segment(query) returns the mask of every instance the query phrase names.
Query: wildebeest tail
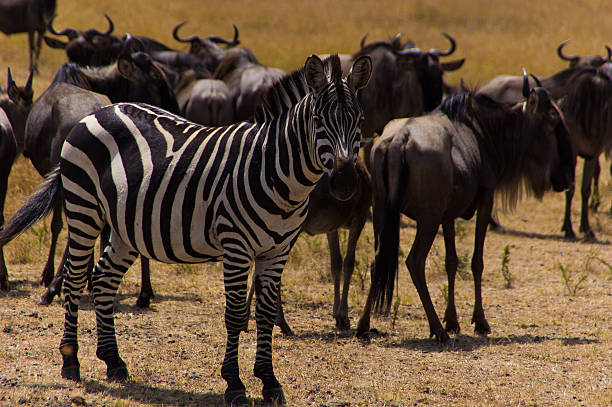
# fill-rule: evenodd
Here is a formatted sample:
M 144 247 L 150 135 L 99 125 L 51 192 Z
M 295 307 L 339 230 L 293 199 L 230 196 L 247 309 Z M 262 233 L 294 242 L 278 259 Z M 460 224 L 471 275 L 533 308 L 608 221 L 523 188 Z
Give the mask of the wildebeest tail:
M 381 193 L 384 189 L 383 213 L 378 233 L 376 252 L 372 273 L 372 286 L 375 311 L 388 313 L 391 307 L 398 269 L 399 238 L 400 222 L 404 193 L 403 180 L 408 169 L 404 157 L 402 145 L 390 145 L 386 152 L 381 158 L 383 162 L 380 168 L 383 169 L 373 176 L 374 189 L 375 193 Z
M 46 215 L 52 210 L 59 196 L 60 186 L 60 172 L 58 166 L 47 175 L 45 180 L 38 189 L 26 202 L 0 229 L 0 247 L 1 247 L 29 228 Z

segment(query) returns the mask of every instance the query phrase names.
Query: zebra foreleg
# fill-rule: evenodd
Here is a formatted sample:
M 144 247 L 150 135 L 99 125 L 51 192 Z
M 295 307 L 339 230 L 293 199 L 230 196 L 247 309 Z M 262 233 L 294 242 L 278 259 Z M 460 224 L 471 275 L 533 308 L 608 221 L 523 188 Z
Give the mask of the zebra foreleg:
M 244 256 L 236 257 L 225 256 L 224 261 L 224 277 L 226 302 L 225 315 L 225 322 L 227 334 L 226 350 L 221 372 L 223 378 L 227 383 L 227 388 L 224 396 L 226 405 L 249 405 L 246 396 L 246 388 L 239 376 L 238 351 L 240 333 L 247 325 L 248 319 L 247 300 L 247 286 L 250 263 L 250 259 L 238 264 L 239 258 L 244 260 Z
M 287 256 L 262 261 L 256 260 L 256 271 L 254 284 L 256 293 L 256 308 L 255 313 L 257 328 L 257 346 L 256 359 L 254 367 L 254 375 L 262 380 L 263 386 L 262 394 L 265 403 L 274 403 L 280 405 L 286 403 L 282 387 L 274 375 L 272 360 L 272 334 L 277 314 L 277 302 L 279 298 L 281 275 Z
M 65 266 L 65 279 L 63 291 L 65 303 L 65 322 L 64 333 L 60 343 L 59 349 L 63 359 L 63 364 L 61 372 L 61 377 L 76 381 L 80 381 L 80 366 L 77 355 L 78 351 L 78 339 L 77 335 L 78 321 L 78 311 L 81 295 L 87 280 L 87 275 L 88 265 L 93 252 L 96 237 L 86 237 L 80 233 L 69 233 L 68 256 Z
M 114 301 L 118 287 L 125 273 L 137 257 L 138 253 L 132 250 L 117 238 L 111 237 L 111 244 L 107 246 L 95 268 L 92 276 L 93 294 L 96 316 L 98 342 L 96 356 L 107 364 L 107 378 L 112 381 L 125 381 L 129 376 L 127 366 L 119 355 L 114 324 Z

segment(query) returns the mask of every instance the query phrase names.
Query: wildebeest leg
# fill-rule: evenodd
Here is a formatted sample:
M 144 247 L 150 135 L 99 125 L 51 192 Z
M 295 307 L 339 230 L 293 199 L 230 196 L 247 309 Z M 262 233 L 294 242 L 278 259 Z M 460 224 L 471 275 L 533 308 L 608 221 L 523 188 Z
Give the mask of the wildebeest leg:
M 350 285 L 355 265 L 355 254 L 357 243 L 365 224 L 367 217 L 367 212 L 364 216 L 353 221 L 349 230 L 349 234 L 346 252 L 343 264 L 343 285 L 342 296 L 340 302 L 340 307 L 337 313 L 336 319 L 338 328 L 346 330 L 350 329 L 350 321 L 348 315 L 349 308 L 348 305 L 348 298 Z M 339 325 L 339 321 L 342 321 L 343 318 L 347 324 L 344 327 Z
M 478 210 L 477 215 L 476 226 L 474 250 L 472 260 L 472 271 L 474 280 L 475 296 L 474 308 L 472 321 L 475 325 L 475 332 L 481 335 L 485 335 L 490 333 L 490 327 L 485 317 L 482 302 L 482 295 L 481 288 L 483 268 L 484 270 L 483 255 L 485 238 L 493 204 L 493 194 L 483 196 L 483 200 Z
M 53 279 L 55 271 L 54 265 L 56 248 L 59 235 L 63 227 L 62 212 L 62 204 L 60 200 L 58 200 L 53 209 L 53 213 L 51 223 L 51 242 L 48 254 L 48 258 L 41 277 L 41 285 L 48 287 Z
M 34 37 L 35 31 L 30 31 L 29 33 L 28 31 L 28 36 L 29 56 L 30 70 L 35 70 L 33 71 L 38 72 L 35 60 L 35 41 Z
M 417 222 L 417 230 L 414 242 L 405 263 L 409 270 L 413 282 L 417 290 L 428 319 L 430 330 L 430 337 L 435 336 L 438 341 L 443 343 L 448 342 L 450 338 L 448 334 L 444 329 L 437 315 L 426 284 L 425 271 L 425 262 L 434 240 L 439 226 L 439 222 L 431 219 L 419 219 Z
M 575 190 L 574 182 L 572 183 L 566 192 L 566 201 L 564 219 L 562 229 L 565 233 L 565 238 L 572 240 L 576 238 L 572 225 L 571 216 L 571 209 L 572 201 Z
M 0 175 L 0 228 L 4 223 L 5 219 L 4 214 L 4 209 L 8 185 L 8 179 L 11 169 L 13 161 L 13 158 L 5 157 L 1 157 L 4 163 L 0 163 L 1 168 Z M 8 278 L 8 272 L 5 261 L 2 247 L 0 247 L 0 291 L 6 291 L 9 289 Z
M 141 308 L 148 308 L 150 304 L 150 301 L 154 296 L 150 278 L 150 260 L 147 258 L 141 256 L 141 288 L 139 296 L 137 300 L 136 305 Z
M 589 224 L 588 215 L 588 204 L 591 191 L 591 184 L 596 164 L 597 166 L 597 158 L 587 158 L 584 163 L 583 172 L 583 177 L 581 189 L 582 204 L 581 211 L 580 231 L 584 232 L 586 240 L 593 241 L 596 239 L 594 234 Z
M 600 204 L 599 183 L 601 168 L 599 161 L 597 158 L 593 172 L 592 181 L 592 193 L 590 202 L 589 207 L 592 211 L 597 212 Z
M 330 256 L 331 274 L 334 286 L 333 316 L 336 320 L 336 327 L 339 329 L 344 330 L 348 329 L 349 325 L 348 317 L 345 313 L 344 318 L 341 318 L 339 314 L 340 310 L 340 286 L 342 278 L 342 256 L 339 241 L 339 232 L 336 230 L 326 234 L 327 238 Z
M 38 305 L 49 305 L 53 300 L 55 296 L 60 294 L 65 274 L 65 270 L 64 267 L 67 259 L 68 253 L 68 245 L 67 245 L 58 268 L 58 271 L 52 281 L 47 288 L 45 292 L 37 302 Z
M 442 223 L 443 228 L 445 247 L 446 252 L 445 257 L 445 264 L 448 281 L 448 300 L 444 318 L 446 325 L 446 332 L 460 333 L 460 325 L 459 325 L 456 311 L 454 291 L 455 291 L 455 279 L 458 263 L 458 259 L 455 244 L 455 229 L 454 220 L 449 220 Z

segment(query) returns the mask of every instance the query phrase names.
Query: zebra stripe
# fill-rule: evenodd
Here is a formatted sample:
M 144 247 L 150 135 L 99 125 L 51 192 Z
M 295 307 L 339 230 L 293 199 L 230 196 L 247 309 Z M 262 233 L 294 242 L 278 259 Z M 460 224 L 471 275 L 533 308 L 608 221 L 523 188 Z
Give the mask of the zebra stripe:
M 254 373 L 264 382 L 264 398 L 283 398 L 281 387 L 274 375 L 272 365 L 272 330 L 276 313 L 276 300 L 283 267 L 307 215 L 309 194 L 326 170 L 330 172 L 338 159 L 357 160 L 362 114 L 354 92 L 368 81 L 341 80 L 339 60 L 333 56 L 326 64 L 311 56 L 303 70 L 290 75 L 272 88 L 255 120 L 219 128 L 202 127 L 155 107 L 143 104 L 118 104 L 106 107 L 83 119 L 68 136 L 61 153 L 60 167 L 69 234 L 68 258 L 65 288 L 66 314 L 65 332 L 60 347 L 64 356 L 64 375 L 71 376 L 76 365 L 78 301 L 85 283 L 85 267 L 93 252 L 93 244 L 105 223 L 111 226 L 111 241 L 95 267 L 93 278 L 98 340 L 97 356 L 107 363 L 109 378 L 120 379 L 127 377 L 127 370 L 119 355 L 115 334 L 112 303 L 121 279 L 138 254 L 167 263 L 196 263 L 223 259 L 226 300 L 225 320 L 228 337 L 222 375 L 228 383 L 226 400 L 244 396 L 244 387 L 238 375 L 238 336 L 247 323 L 246 297 L 249 268 L 255 262 L 254 281 L 257 294 L 256 311 L 258 345 Z

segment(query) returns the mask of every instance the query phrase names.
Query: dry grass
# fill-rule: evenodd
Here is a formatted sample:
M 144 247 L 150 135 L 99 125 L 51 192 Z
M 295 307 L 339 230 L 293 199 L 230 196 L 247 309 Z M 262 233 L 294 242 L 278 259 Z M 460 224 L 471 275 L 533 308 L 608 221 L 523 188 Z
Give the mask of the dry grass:
M 605 213 L 592 214 L 592 225 L 600 243 L 568 242 L 561 240 L 562 194 L 549 195 L 541 202 L 524 200 L 515 213 L 500 217 L 506 232 L 488 234 L 485 251 L 484 303 L 493 331 L 489 338 L 475 337 L 469 324 L 474 292 L 468 266 L 457 281 L 457 305 L 463 332 L 442 348 L 427 338 L 427 323 L 419 299 L 402 262 L 399 285 L 399 306 L 394 328 L 391 318 L 375 318 L 372 325 L 385 333 L 364 344 L 348 333 L 335 332 L 331 311 L 332 289 L 327 272 L 328 262 L 325 236 L 300 237 L 283 277 L 286 316 L 298 335 L 295 339 L 275 335 L 275 368 L 291 405 L 342 406 L 403 406 L 407 405 L 508 406 L 530 405 L 605 406 L 612 405 L 612 271 L 597 258 L 612 263 L 612 218 Z M 60 1 L 57 25 L 105 28 L 104 11 L 115 20 L 117 32 L 150 35 L 174 45 L 170 32 L 178 21 L 189 20 L 184 32 L 230 36 L 232 22 L 239 26 L 242 40 L 264 63 L 288 70 L 299 67 L 310 53 L 355 51 L 362 35 L 369 30 L 371 39 L 383 39 L 402 31 L 424 48 L 448 46 L 439 32 L 450 32 L 459 42 L 457 57 L 467 57 L 466 66 L 449 78 L 454 83 L 461 77 L 475 85 L 498 73 L 518 73 L 522 66 L 539 75 L 547 75 L 564 67 L 553 51 L 558 43 L 571 37 L 568 53 L 602 53 L 612 25 L 608 2 L 591 0 L 566 4 L 558 2 L 499 2 L 467 1 L 360 2 L 315 0 L 307 2 L 206 1 L 162 2 L 132 1 L 109 0 L 84 7 L 82 1 Z M 221 267 L 215 264 L 198 267 L 178 267 L 154 263 L 153 282 L 157 297 L 148 311 L 134 307 L 139 285 L 138 265 L 126 275 L 118 300 L 117 326 L 120 348 L 133 376 L 128 384 L 107 383 L 103 363 L 95 358 L 95 321 L 88 296 L 80 317 L 82 384 L 60 380 L 60 358 L 57 349 L 63 326 L 63 310 L 57 303 L 43 309 L 33 304 L 44 290 L 37 283 L 48 250 L 43 223 L 5 247 L 12 287 L 10 293 L 0 295 L 0 405 L 97 405 L 120 406 L 172 405 L 221 405 L 225 382 L 219 377 L 225 342 Z M 368 265 L 372 257 L 373 231 L 368 223 L 358 250 L 358 265 L 350 296 L 351 320 L 355 326 L 369 283 Z M 41 179 L 23 157 L 13 169 L 6 212 L 13 214 Z M 444 245 L 439 236 L 428 260 L 429 291 L 440 314 L 445 306 Z M 1 39 L 0 66 L 10 65 L 18 81 L 24 82 L 27 64 L 24 35 Z M 251 376 L 256 343 L 254 331 L 242 336 L 240 361 L 247 390 L 259 406 L 260 382 Z M 44 90 L 64 56 L 61 52 L 44 48 L 40 75 L 34 80 L 37 94 Z M 458 228 L 458 253 L 466 257 L 472 250 L 474 222 L 461 222 Z M 510 245 L 509 270 L 514 278 L 512 289 L 506 289 L 500 261 L 505 245 Z M 608 209 L 612 199 L 612 181 L 606 170 L 601 207 Z M 415 231 L 412 222 L 402 229 L 402 251 L 406 254 Z M 586 276 L 574 294 L 568 289 L 558 264 L 565 266 L 573 283 Z M 577 223 L 578 201 L 575 197 L 574 219 Z

